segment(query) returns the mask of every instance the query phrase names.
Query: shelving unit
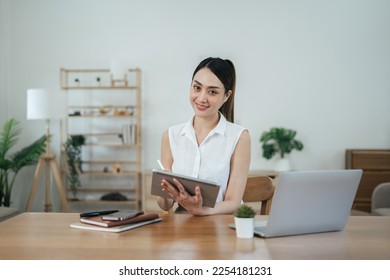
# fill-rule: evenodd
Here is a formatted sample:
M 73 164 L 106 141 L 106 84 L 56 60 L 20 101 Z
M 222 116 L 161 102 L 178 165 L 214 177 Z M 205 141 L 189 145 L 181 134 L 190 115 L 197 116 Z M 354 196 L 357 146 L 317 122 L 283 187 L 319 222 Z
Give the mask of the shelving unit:
M 61 89 L 68 91 L 68 111 L 69 115 L 64 127 L 67 138 L 62 140 L 64 144 L 69 137 L 82 136 L 85 142 L 81 147 L 81 162 L 76 169 L 81 186 L 77 188 L 75 193 L 71 185 L 70 174 L 70 167 L 67 161 L 68 157 L 65 147 L 62 153 L 62 158 L 61 162 L 68 200 L 72 204 L 78 204 L 78 208 L 86 209 L 96 207 L 104 208 L 104 204 L 108 207 L 142 209 L 142 199 L 141 135 L 141 70 L 137 68 L 128 70 L 123 80 L 113 80 L 108 69 L 68 69 L 60 68 Z M 110 194 L 112 198 L 107 200 L 101 198 Z M 127 200 L 117 200 L 121 198 Z

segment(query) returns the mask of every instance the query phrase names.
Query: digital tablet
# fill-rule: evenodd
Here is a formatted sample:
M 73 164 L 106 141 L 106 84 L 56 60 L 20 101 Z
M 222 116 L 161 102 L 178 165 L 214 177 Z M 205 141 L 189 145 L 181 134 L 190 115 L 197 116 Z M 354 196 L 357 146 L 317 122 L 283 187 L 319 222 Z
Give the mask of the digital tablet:
M 176 186 L 174 182 L 173 183 L 173 178 L 179 180 L 185 188 L 188 193 L 195 196 L 195 187 L 199 186 L 201 190 L 201 194 L 203 199 L 203 206 L 210 207 L 214 207 L 215 205 L 218 194 L 220 187 L 217 183 L 188 176 L 178 174 L 167 171 L 153 169 L 152 179 L 151 194 L 153 195 L 160 196 L 166 198 L 171 198 L 169 195 L 162 191 L 161 182 L 164 178 L 174 186 Z

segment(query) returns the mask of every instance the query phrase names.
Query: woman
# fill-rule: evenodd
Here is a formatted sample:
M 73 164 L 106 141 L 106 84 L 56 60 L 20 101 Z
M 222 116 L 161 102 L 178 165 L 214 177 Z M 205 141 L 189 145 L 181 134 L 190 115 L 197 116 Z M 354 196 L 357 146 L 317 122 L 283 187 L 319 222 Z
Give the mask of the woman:
M 231 214 L 240 206 L 245 188 L 250 162 L 250 136 L 247 130 L 233 123 L 234 119 L 235 69 L 232 61 L 219 58 L 207 58 L 198 65 L 193 74 L 190 92 L 190 102 L 194 111 L 194 115 L 189 122 L 173 126 L 163 133 L 162 139 L 161 156 L 163 166 L 172 172 L 216 182 L 221 186 L 218 196 L 216 206 L 212 208 L 202 207 L 202 195 L 199 187 L 195 187 L 195 195 L 191 195 L 185 191 L 184 186 L 177 180 L 173 181 L 177 186 L 171 185 L 167 180 L 162 180 L 161 185 L 164 192 L 168 193 L 171 199 L 157 197 L 158 205 L 164 210 L 172 209 L 175 201 L 179 204 L 177 212 L 184 210 L 194 215 L 200 216 L 218 214 Z

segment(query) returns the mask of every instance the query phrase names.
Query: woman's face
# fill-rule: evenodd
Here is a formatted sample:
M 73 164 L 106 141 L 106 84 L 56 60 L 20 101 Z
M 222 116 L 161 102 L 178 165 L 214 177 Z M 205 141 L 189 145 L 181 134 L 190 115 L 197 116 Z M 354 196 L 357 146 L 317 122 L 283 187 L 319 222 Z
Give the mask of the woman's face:
M 218 114 L 218 109 L 227 101 L 228 97 L 225 93 L 225 88 L 221 82 L 214 73 L 213 74 L 209 68 L 203 68 L 195 74 L 192 82 L 190 92 L 190 101 L 194 111 L 195 115 L 201 117 L 212 117 Z M 230 90 L 229 93 L 230 96 Z

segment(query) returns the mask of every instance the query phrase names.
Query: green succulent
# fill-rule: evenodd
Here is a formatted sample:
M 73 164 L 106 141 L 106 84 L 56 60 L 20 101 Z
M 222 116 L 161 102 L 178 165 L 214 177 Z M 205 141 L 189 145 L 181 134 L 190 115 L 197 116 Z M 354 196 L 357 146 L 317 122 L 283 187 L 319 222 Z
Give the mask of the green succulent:
M 234 216 L 240 218 L 253 218 L 255 215 L 255 210 L 254 212 L 253 208 L 246 204 L 242 204 L 234 213 Z

